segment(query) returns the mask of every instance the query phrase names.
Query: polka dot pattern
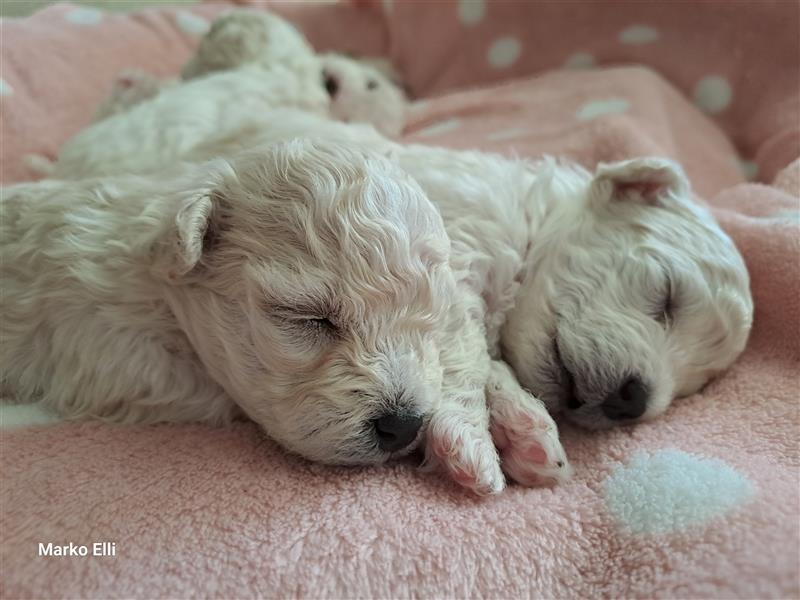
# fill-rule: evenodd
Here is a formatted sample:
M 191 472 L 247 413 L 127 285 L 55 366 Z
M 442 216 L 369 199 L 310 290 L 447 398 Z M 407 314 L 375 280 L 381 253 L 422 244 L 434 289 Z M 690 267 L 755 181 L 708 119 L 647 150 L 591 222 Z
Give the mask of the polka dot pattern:
M 488 61 L 490 65 L 496 69 L 504 69 L 509 67 L 515 63 L 521 54 L 521 44 L 517 38 L 510 36 L 505 36 L 497 39 L 490 45 L 488 53 Z
M 621 31 L 618 38 L 621 43 L 632 45 L 640 45 L 652 43 L 658 40 L 660 36 L 657 30 L 652 27 L 645 25 L 633 25 Z
M 199 36 L 204 35 L 208 30 L 210 26 L 209 22 L 203 18 L 186 11 L 181 11 L 176 14 L 176 23 L 181 30 L 187 34 Z
M 68 12 L 64 18 L 72 24 L 84 26 L 97 25 L 103 20 L 103 12 L 95 8 L 85 7 L 78 7 Z
M 586 121 L 592 120 L 598 117 L 609 114 L 618 114 L 626 112 L 630 107 L 629 101 L 623 98 L 607 98 L 605 99 L 600 99 L 588 102 L 581 107 L 576 115 L 579 120 Z
M 0 428 L 8 429 L 56 423 L 62 420 L 59 416 L 41 407 L 37 404 L 0 404 Z
M 459 0 L 458 5 L 458 18 L 461 23 L 468 26 L 478 24 L 484 19 L 486 11 L 485 0 Z
M 604 481 L 604 492 L 607 508 L 618 525 L 634 534 L 659 535 L 683 531 L 704 525 L 743 504 L 754 496 L 754 488 L 746 477 L 721 460 L 697 456 L 675 449 L 666 449 L 660 451 L 635 455 L 628 465 L 619 467 Z
M 730 83 L 723 77 L 719 75 L 709 75 L 700 80 L 695 87 L 694 92 L 694 100 L 698 107 L 710 114 L 714 114 L 721 113 L 730 106 L 733 98 L 733 92 Z

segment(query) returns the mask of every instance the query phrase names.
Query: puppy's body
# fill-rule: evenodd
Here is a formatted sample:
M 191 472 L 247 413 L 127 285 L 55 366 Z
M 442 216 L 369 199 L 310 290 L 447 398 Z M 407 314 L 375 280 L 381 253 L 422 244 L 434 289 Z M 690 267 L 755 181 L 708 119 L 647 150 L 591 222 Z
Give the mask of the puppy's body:
M 19 401 L 40 400 L 46 406 L 68 416 L 93 416 L 121 422 L 146 422 L 199 420 L 219 424 L 229 421 L 238 411 L 217 383 L 210 378 L 182 334 L 167 302 L 164 283 L 154 275 L 153 253 L 174 222 L 193 176 L 188 173 L 156 180 L 126 176 L 106 181 L 92 180 L 23 184 L 3 190 L 1 273 L 2 291 L 2 343 L 0 354 L 4 383 Z
M 67 417 L 90 416 L 125 422 L 196 421 L 221 424 L 243 413 L 261 425 L 274 440 L 311 459 L 337 463 L 375 463 L 409 452 L 425 438 L 429 462 L 444 465 L 458 482 L 482 494 L 501 491 L 505 480 L 491 434 L 502 431 L 506 473 L 527 485 L 567 476 L 570 471 L 553 422 L 542 405 L 519 388 L 502 365 L 491 361 L 485 344 L 484 305 L 473 283 L 451 269 L 449 242 L 439 214 L 412 179 L 379 154 L 351 152 L 338 145 L 292 142 L 214 162 L 184 167 L 153 177 L 126 176 L 82 181 L 47 181 L 4 189 L 0 272 L 3 346 L 0 359 L 6 391 L 21 401 L 39 400 Z M 386 417 L 391 427 L 414 420 L 413 436 L 398 442 L 403 429 L 386 429 Z M 537 450 L 534 462 L 523 458 L 530 448 Z M 519 420 L 518 406 L 526 406 L 525 419 Z
M 107 175 L 141 173 L 156 171 L 182 160 L 198 146 L 222 132 L 235 131 L 254 118 L 278 107 L 291 107 L 312 113 L 327 114 L 330 99 L 320 83 L 319 65 L 316 60 L 294 63 L 290 68 L 278 65 L 268 71 L 255 66 L 216 73 L 165 89 L 151 98 L 136 104 L 128 110 L 119 111 L 85 129 L 64 145 L 50 175 L 54 178 L 69 179 Z

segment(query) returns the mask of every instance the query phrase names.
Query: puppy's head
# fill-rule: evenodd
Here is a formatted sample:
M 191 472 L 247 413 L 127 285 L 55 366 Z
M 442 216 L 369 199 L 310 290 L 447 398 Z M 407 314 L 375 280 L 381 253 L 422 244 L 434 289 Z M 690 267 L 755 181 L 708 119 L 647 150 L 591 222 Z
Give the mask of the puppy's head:
M 313 460 L 344 464 L 377 463 L 410 451 L 419 443 L 423 427 L 441 386 L 438 325 L 454 293 L 455 281 L 448 265 L 449 241 L 437 210 L 413 181 L 386 159 L 326 143 L 296 140 L 248 152 L 219 167 L 211 167 L 213 183 L 185 200 L 173 230 L 159 250 L 157 268 L 172 284 L 167 286 L 171 306 L 204 365 L 248 415 L 284 446 Z
M 313 57 L 314 51 L 301 33 L 287 21 L 269 12 L 238 9 L 229 12 L 217 18 L 201 41 L 196 52 L 182 70 L 182 79 L 189 80 L 213 72 L 238 68 L 246 64 L 257 64 L 265 67 L 288 66 L 296 62 L 305 62 Z
M 327 54 L 320 57 L 322 65 L 322 82 L 329 95 L 331 104 L 330 111 L 334 119 L 346 122 L 367 123 L 372 125 L 380 132 L 390 137 L 399 137 L 405 124 L 406 99 L 400 88 L 377 66 L 367 60 L 358 60 L 335 54 Z
M 664 159 L 639 159 L 599 166 L 593 177 L 579 169 L 544 166 L 536 191 L 551 205 L 551 215 L 535 238 L 518 303 L 509 316 L 504 333 L 504 351 L 524 384 L 553 410 L 564 410 L 570 419 L 588 427 L 602 427 L 651 418 L 664 412 L 672 398 L 691 394 L 732 363 L 744 347 L 751 327 L 753 309 L 747 272 L 739 252 L 706 210 L 691 201 L 688 182 L 678 166 Z

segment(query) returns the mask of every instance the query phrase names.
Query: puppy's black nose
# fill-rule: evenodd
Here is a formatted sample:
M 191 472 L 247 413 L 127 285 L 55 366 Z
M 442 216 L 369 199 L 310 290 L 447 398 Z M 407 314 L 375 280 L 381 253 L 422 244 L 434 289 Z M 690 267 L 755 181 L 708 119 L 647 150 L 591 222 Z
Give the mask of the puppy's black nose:
M 635 377 L 631 377 L 625 381 L 617 391 L 609 395 L 601 405 L 601 408 L 606 417 L 613 420 L 629 420 L 638 418 L 646 411 L 649 394 L 649 389 L 641 380 Z
M 402 414 L 388 413 L 378 418 L 373 420 L 373 423 L 378 441 L 379 448 L 384 451 L 389 452 L 394 452 L 404 448 L 414 441 L 423 422 L 422 417 L 408 414 Z
M 337 79 L 327 71 L 323 71 L 323 82 L 326 90 L 330 97 L 333 98 L 337 95 L 339 88 L 339 84 Z

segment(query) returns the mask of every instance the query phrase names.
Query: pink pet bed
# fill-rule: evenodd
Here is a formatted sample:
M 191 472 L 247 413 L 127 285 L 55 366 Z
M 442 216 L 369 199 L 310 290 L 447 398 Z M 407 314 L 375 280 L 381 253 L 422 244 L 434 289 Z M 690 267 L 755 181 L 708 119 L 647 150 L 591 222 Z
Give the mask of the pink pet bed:
M 754 331 L 744 355 L 729 371 L 692 397 L 676 401 L 663 418 L 631 428 L 592 433 L 562 424 L 562 439 L 577 471 L 573 481 L 553 489 L 527 489 L 512 485 L 500 497 L 478 500 L 439 476 L 419 472 L 411 462 L 364 469 L 325 468 L 285 454 L 248 423 L 221 431 L 198 426 L 117 427 L 96 423 L 61 423 L 11 428 L 6 411 L 0 441 L 0 598 L 148 597 L 492 598 L 681 597 L 797 598 L 800 594 L 800 474 L 798 470 L 798 367 L 800 363 L 800 92 L 800 4 L 785 2 L 619 3 L 395 2 L 269 5 L 299 24 L 318 48 L 391 56 L 415 97 L 406 133 L 409 141 L 535 157 L 546 153 L 570 157 L 586 165 L 644 154 L 667 155 L 683 163 L 701 200 L 708 203 L 743 252 L 751 274 L 756 306 Z M 53 156 L 61 144 L 88 121 L 118 71 L 135 66 L 161 76 L 175 75 L 212 18 L 231 5 L 206 5 L 119 15 L 72 5 L 57 5 L 24 20 L 3 19 L 0 78 L 1 176 L 3 184 L 31 178 L 22 157 L 31 151 Z M 39 556 L 39 543 L 90 545 L 96 542 L 114 542 L 115 556 Z

